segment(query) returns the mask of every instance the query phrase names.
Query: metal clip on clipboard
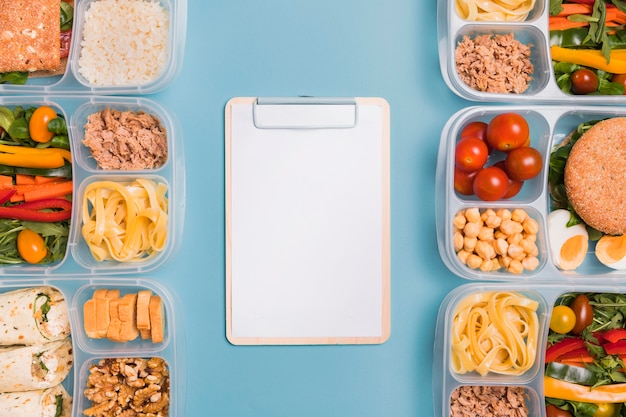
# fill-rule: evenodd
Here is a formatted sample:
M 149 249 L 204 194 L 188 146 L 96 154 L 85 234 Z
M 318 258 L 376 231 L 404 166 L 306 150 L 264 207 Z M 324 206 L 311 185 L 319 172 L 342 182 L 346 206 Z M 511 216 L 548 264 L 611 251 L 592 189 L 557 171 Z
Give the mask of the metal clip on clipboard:
M 254 126 L 258 129 L 349 129 L 358 126 L 358 104 L 354 98 L 348 98 L 298 97 L 260 97 L 253 103 L 253 118 Z

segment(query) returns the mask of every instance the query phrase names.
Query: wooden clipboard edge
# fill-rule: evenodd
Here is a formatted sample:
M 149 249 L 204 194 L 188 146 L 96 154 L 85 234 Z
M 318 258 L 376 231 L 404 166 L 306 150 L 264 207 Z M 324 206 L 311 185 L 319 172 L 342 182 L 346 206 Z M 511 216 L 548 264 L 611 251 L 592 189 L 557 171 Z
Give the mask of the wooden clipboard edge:
M 225 274 L 226 318 L 226 339 L 233 345 L 332 345 L 380 344 L 385 343 L 391 336 L 391 274 L 390 231 L 390 105 L 385 99 L 377 97 L 357 97 L 356 102 L 360 104 L 381 106 L 382 110 L 383 121 L 382 128 L 382 188 L 381 192 L 383 204 L 382 211 L 382 299 L 381 335 L 369 337 L 306 337 L 302 338 L 292 337 L 235 337 L 232 333 L 232 263 L 231 204 L 232 168 L 231 164 L 232 106 L 240 104 L 253 104 L 257 97 L 237 97 L 229 99 L 225 107 Z

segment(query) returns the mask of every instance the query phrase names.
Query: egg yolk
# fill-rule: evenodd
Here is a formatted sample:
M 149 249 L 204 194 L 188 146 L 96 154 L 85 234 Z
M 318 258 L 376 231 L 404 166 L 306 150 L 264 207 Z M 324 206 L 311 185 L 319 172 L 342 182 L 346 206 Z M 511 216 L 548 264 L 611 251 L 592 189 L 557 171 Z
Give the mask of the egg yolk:
M 588 247 L 588 240 L 586 236 L 580 235 L 576 235 L 566 240 L 560 250 L 560 267 L 565 270 L 573 270 L 581 264 L 586 254 Z
M 623 259 L 626 255 L 626 235 L 616 236 L 610 236 L 606 235 L 601 238 L 596 247 L 596 253 L 599 259 L 604 263 L 613 263 Z

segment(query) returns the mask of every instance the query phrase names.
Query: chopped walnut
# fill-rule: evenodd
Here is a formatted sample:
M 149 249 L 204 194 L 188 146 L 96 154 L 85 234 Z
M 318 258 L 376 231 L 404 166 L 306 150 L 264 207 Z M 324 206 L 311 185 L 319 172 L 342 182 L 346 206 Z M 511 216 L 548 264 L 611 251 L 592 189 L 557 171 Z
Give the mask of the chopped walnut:
M 140 358 L 107 358 L 91 365 L 86 388 L 84 392 L 85 397 L 92 402 L 92 406 L 84 411 L 84 415 L 92 417 L 167 417 L 169 410 L 169 373 L 167 365 L 163 359 L 159 358 L 144 359 Z

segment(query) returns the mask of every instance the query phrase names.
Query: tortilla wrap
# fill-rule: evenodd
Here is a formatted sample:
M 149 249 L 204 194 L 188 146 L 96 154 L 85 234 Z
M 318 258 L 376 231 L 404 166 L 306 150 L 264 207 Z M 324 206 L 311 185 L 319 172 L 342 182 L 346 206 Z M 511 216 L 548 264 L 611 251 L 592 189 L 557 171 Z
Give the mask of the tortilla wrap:
M 61 340 L 70 335 L 70 329 L 68 307 L 63 295 L 60 291 L 52 287 L 42 286 L 21 289 L 0 294 L 0 345 L 40 345 L 52 341 Z
M 61 417 L 71 417 L 72 413 L 72 398 L 61 384 L 54 387 L 43 390 L 28 391 L 12 393 L 4 393 L 0 394 L 0 415 L 4 417 L 55 417 L 57 406 L 57 395 L 62 401 L 62 408 Z
M 67 376 L 72 366 L 73 361 L 72 354 L 72 344 L 70 338 L 64 340 L 51 342 L 45 345 L 1 347 L 0 352 L 0 392 L 13 392 L 51 388 L 61 383 Z

